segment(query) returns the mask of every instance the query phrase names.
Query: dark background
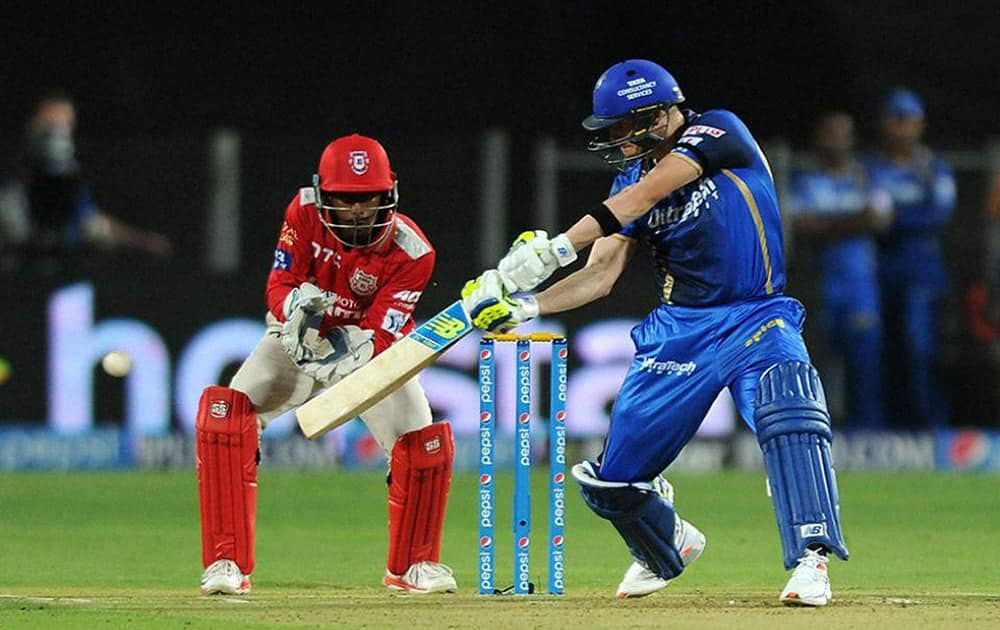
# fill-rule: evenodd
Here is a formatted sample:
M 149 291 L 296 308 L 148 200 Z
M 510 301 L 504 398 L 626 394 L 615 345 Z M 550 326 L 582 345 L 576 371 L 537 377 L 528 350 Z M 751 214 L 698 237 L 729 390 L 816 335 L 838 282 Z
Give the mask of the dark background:
M 556 3 L 478 3 L 352 2 L 189 5 L 105 2 L 98 8 L 35 2 L 0 2 L 0 150 L 6 171 L 17 152 L 25 119 L 38 96 L 54 87 L 69 92 L 78 104 L 80 154 L 98 204 L 123 220 L 165 232 L 179 248 L 167 267 L 134 260 L 93 261 L 34 285 L 31 279 L 5 280 L 0 316 L 7 322 L 35 321 L 38 330 L 4 342 L 0 354 L 19 360 L 15 373 L 25 377 L 0 390 L 4 414 L 42 414 L 43 316 L 45 291 L 81 276 L 98 282 L 97 317 L 126 316 L 152 321 L 173 346 L 204 322 L 218 317 L 262 315 L 264 283 L 283 209 L 298 187 L 308 182 L 322 148 L 330 138 L 357 131 L 382 139 L 401 178 L 402 210 L 416 217 L 440 251 L 438 268 L 419 312 L 425 317 L 453 299 L 464 280 L 480 271 L 475 254 L 481 137 L 486 130 L 499 127 L 511 133 L 512 162 L 509 237 L 531 225 L 533 188 L 531 155 L 538 137 L 554 136 L 562 147 L 582 147 L 587 140 L 578 123 L 589 111 L 593 82 L 608 65 L 628 57 L 651 57 L 673 71 L 694 109 L 724 107 L 737 111 L 765 146 L 776 137 L 804 147 L 812 118 L 830 108 L 853 111 L 867 139 L 876 131 L 879 96 L 890 86 L 907 85 L 925 96 L 929 121 L 928 141 L 937 149 L 981 149 L 1000 132 L 1000 70 L 995 52 L 1000 13 L 997 2 L 890 2 Z M 242 138 L 242 269 L 236 276 L 208 278 L 201 271 L 209 134 L 220 126 L 236 129 Z M 977 377 L 968 366 L 960 302 L 961 290 L 980 273 L 983 177 L 959 177 L 959 210 L 947 236 L 955 287 L 946 322 L 951 381 L 968 422 L 983 423 L 984 410 L 997 407 L 980 388 L 961 394 Z M 641 316 L 656 300 L 641 260 L 635 262 L 617 297 L 566 318 L 571 323 L 606 316 Z M 559 181 L 564 226 L 606 192 L 610 176 L 566 175 Z M 810 300 L 810 273 L 794 267 L 790 292 Z
M 0 113 L 5 137 L 16 132 L 34 92 L 49 85 L 63 87 L 78 97 L 87 133 L 107 136 L 133 133 L 182 134 L 223 124 L 257 132 L 329 135 L 348 129 L 370 129 L 395 145 L 409 141 L 409 133 L 460 135 L 495 124 L 529 134 L 548 132 L 575 138 L 578 120 L 588 113 L 588 95 L 597 75 L 610 64 L 627 57 L 651 57 L 672 70 L 696 109 L 709 105 L 736 108 L 761 138 L 801 131 L 819 108 L 846 107 L 868 118 L 878 95 L 888 86 L 905 83 L 925 95 L 932 119 L 949 121 L 935 130 L 942 144 L 963 145 L 997 131 L 998 70 L 994 53 L 1000 10 L 994 1 L 802 1 L 797 2 L 467 3 L 402 2 L 218 3 L 195 9 L 183 2 L 153 8 L 152 3 L 102 2 L 99 8 L 69 8 L 70 3 L 4 2 L 2 9 L 3 36 L 0 66 L 4 92 Z

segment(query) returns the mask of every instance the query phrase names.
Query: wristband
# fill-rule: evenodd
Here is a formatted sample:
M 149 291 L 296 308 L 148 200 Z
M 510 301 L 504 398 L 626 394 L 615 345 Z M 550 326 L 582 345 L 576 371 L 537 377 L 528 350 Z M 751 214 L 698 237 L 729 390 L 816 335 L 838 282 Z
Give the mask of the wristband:
M 623 226 L 619 220 L 603 202 L 590 210 L 588 214 L 596 220 L 600 227 L 602 232 L 602 236 L 608 236 L 619 232 Z

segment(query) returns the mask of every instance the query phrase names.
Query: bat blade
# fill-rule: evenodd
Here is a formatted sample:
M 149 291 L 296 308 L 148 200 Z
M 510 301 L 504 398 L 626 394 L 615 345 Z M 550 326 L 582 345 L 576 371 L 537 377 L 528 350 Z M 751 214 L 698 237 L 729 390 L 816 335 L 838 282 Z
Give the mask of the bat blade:
M 405 337 L 381 353 L 366 364 L 298 408 L 296 415 L 300 429 L 310 439 L 314 439 L 358 416 L 385 398 L 438 358 L 443 352 L 474 329 L 460 301 L 456 301 Z

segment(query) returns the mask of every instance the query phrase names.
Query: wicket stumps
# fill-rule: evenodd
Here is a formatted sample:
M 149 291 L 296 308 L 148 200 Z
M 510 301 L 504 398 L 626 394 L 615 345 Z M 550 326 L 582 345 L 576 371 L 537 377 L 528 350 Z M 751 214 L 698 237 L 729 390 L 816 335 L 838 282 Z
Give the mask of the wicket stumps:
M 548 594 L 564 593 L 564 523 L 565 519 L 566 399 L 568 346 L 565 336 L 548 333 L 485 335 L 480 343 L 478 374 L 480 393 L 479 547 L 479 595 L 492 595 L 502 592 L 495 588 L 495 502 L 494 479 L 496 410 L 495 342 L 512 342 L 516 343 L 516 428 L 514 434 L 515 472 L 515 489 L 513 506 L 514 576 L 513 593 L 525 596 L 531 592 L 530 565 L 531 504 L 530 493 L 531 449 L 531 345 L 534 341 L 551 343 L 550 388 L 550 416 L 548 437 L 550 470 L 549 499 Z

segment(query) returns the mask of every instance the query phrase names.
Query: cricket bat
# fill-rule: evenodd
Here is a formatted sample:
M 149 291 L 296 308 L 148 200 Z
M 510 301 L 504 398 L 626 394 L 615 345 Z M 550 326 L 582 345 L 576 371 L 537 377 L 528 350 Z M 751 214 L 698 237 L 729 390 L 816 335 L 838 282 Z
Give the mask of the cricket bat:
M 366 364 L 298 408 L 295 414 L 300 428 L 309 439 L 314 439 L 358 416 L 385 398 L 434 361 L 449 347 L 471 332 L 473 327 L 460 301 L 456 301 L 405 337 L 392 345 Z

